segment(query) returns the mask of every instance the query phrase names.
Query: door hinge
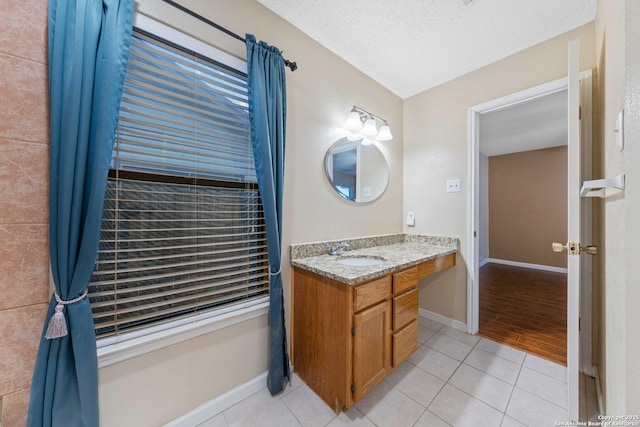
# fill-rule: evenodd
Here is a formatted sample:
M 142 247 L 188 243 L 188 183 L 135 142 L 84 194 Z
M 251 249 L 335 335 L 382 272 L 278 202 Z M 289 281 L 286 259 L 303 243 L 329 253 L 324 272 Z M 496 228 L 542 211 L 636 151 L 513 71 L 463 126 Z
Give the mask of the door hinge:
M 351 330 L 351 335 L 354 336 L 355 336 L 355 325 L 352 325 Z
M 579 108 L 579 120 L 581 120 L 582 116 L 581 111 L 582 113 L 581 105 Z
M 581 331 L 581 318 L 579 317 L 578 321 L 579 319 L 579 331 Z
M 477 231 L 474 231 L 473 236 L 474 234 L 474 238 L 477 237 Z
M 352 394 L 356 393 L 355 392 L 355 385 L 352 381 L 350 388 Z

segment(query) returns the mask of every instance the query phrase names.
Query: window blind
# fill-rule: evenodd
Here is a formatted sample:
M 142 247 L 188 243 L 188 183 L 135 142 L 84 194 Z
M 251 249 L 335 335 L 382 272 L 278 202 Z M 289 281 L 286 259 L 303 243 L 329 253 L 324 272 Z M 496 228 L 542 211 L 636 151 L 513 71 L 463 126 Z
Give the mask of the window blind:
M 97 337 L 103 337 L 146 327 L 170 320 L 263 297 L 267 294 L 269 281 L 265 227 L 250 143 L 246 75 L 134 28 L 115 142 L 104 205 L 99 253 L 89 290 Z

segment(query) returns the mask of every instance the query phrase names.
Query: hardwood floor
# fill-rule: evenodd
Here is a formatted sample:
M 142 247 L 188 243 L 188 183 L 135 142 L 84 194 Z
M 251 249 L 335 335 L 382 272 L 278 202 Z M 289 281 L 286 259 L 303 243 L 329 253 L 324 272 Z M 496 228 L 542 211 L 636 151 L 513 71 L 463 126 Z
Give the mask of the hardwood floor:
M 556 362 L 566 365 L 566 342 L 567 338 L 566 325 L 566 307 L 567 301 L 566 274 L 529 269 L 489 263 L 479 269 L 480 294 L 479 315 L 479 334 L 488 338 Z

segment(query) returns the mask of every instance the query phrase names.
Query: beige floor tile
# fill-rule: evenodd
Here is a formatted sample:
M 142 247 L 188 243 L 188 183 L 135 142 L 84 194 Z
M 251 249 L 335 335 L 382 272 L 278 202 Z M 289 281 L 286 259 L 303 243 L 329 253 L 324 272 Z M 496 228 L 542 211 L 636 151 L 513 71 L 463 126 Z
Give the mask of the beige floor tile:
M 433 320 L 420 316 L 418 318 L 418 322 L 419 328 L 425 327 L 430 329 L 436 331 L 436 332 L 444 326 L 443 324 Z
M 418 332 L 418 340 L 419 344 L 423 344 L 430 338 L 435 334 L 437 333 L 437 331 L 424 327 L 419 327 Z
M 439 332 L 425 342 L 426 345 L 457 360 L 462 361 L 469 354 L 473 347 L 472 346 L 461 342 Z
M 305 384 L 295 372 L 294 372 L 291 377 L 291 381 L 286 386 L 282 393 L 280 393 L 277 397 L 283 398 Z
M 425 411 L 413 427 L 450 427 L 450 424 L 446 422 L 428 410 Z
M 476 347 L 487 352 L 495 355 L 502 358 L 521 365 L 524 361 L 526 354 L 525 352 L 516 349 L 503 344 L 492 341 L 485 338 L 482 338 L 478 343 Z
M 555 379 L 544 374 L 525 367 L 523 367 L 516 383 L 517 387 L 548 401 L 564 408 L 567 408 L 567 386 L 565 382 Z
M 272 397 L 266 388 L 230 408 L 223 413 L 226 421 L 230 427 L 261 427 L 265 426 L 292 427 L 298 427 L 300 424 L 288 408 L 282 401 L 280 397 Z
M 306 385 L 302 385 L 281 399 L 289 409 L 304 427 L 322 427 L 336 417 L 334 411 Z
M 410 398 L 383 381 L 359 402 L 355 405 L 362 412 L 378 427 L 401 427 L 412 426 L 419 418 L 425 408 Z
M 462 364 L 450 379 L 449 384 L 453 385 L 463 391 L 502 412 L 505 411 L 510 397 L 513 390 L 513 385 L 498 379 L 488 374 L 467 365 Z
M 353 407 L 348 410 L 342 412 L 331 421 L 326 427 L 341 427 L 345 426 L 354 427 L 375 427 L 375 424 L 368 419 L 362 412 L 355 407 Z
M 458 427 L 473 427 L 482 426 L 484 427 L 499 426 L 503 417 L 503 413 L 495 409 L 451 385 L 447 384 L 441 391 L 428 408 L 428 410 L 451 425 Z
M 429 373 L 445 381 L 449 379 L 450 377 L 460 364 L 460 362 L 423 344 L 409 357 L 408 361 Z
M 527 427 L 527 426 L 512 418 L 508 416 L 505 416 L 502 422 L 501 427 Z
M 555 422 L 564 422 L 568 420 L 568 414 L 567 410 L 516 387 L 510 400 L 506 413 L 507 415 L 528 426 L 553 426 Z
M 523 366 L 536 371 L 540 372 L 544 374 L 562 381 L 566 382 L 567 374 L 567 370 L 565 366 L 564 366 L 530 354 L 527 354 Z
M 521 368 L 520 365 L 486 352 L 478 348 L 474 348 L 473 350 L 465 360 L 464 363 L 489 374 L 495 377 L 514 385 L 516 381 Z
M 425 407 L 430 403 L 444 385 L 444 381 L 409 363 L 403 363 L 390 374 L 385 380 L 392 386 Z
M 198 427 L 227 427 L 228 425 L 225 419 L 223 414 L 220 414 L 198 425 Z
M 454 328 L 449 326 L 443 326 L 439 331 L 439 333 L 446 335 L 459 341 L 471 346 L 475 346 L 479 341 L 480 337 L 476 335 L 471 335 L 463 331 Z

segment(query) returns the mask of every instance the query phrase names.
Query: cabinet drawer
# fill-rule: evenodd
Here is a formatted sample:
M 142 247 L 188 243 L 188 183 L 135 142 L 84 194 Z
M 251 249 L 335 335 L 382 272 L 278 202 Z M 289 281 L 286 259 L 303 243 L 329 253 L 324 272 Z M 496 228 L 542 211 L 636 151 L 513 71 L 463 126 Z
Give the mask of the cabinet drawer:
M 387 298 L 390 294 L 391 288 L 391 280 L 389 276 L 386 276 L 377 280 L 355 287 L 354 307 L 354 311 L 359 311 Z
M 393 274 L 393 293 L 396 294 L 412 288 L 417 287 L 418 277 L 418 267 L 416 266 L 408 269 L 399 273 Z
M 414 321 L 398 332 L 394 334 L 392 339 L 393 351 L 393 367 L 397 367 L 399 365 L 405 360 L 416 350 L 418 341 L 418 327 L 417 320 Z
M 393 298 L 393 329 L 397 330 L 403 327 L 412 321 L 416 320 L 418 315 L 419 301 L 418 294 L 418 290 L 414 289 L 397 297 Z

